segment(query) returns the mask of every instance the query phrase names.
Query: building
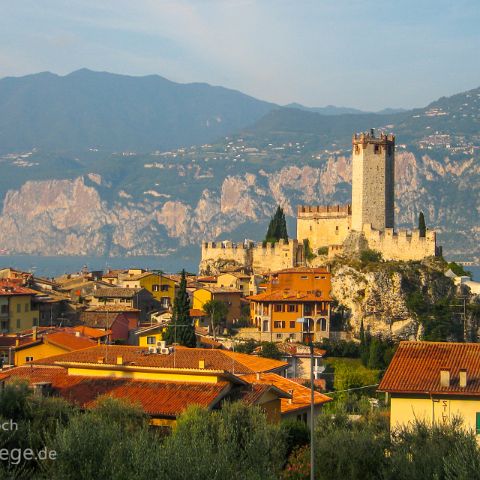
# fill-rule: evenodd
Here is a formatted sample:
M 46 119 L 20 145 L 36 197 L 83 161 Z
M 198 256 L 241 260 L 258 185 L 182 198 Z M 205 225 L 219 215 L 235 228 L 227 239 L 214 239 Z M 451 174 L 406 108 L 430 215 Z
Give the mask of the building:
M 159 309 L 159 302 L 154 299 L 153 295 L 144 288 L 107 287 L 94 290 L 93 294 L 88 299 L 90 307 L 98 307 L 103 305 L 120 307 L 119 306 L 137 309 L 140 311 L 140 321 L 146 321 L 150 313 L 151 313 Z
M 0 373 L 0 383 L 24 379 L 39 393 L 57 395 L 83 408 L 90 408 L 103 395 L 123 399 L 140 404 L 145 412 L 150 416 L 152 425 L 173 426 L 178 415 L 191 405 L 200 405 L 209 409 L 220 408 L 225 400 L 238 400 L 261 407 L 271 421 L 278 421 L 281 416 L 281 400 L 291 398 L 291 394 L 282 390 L 270 383 L 247 382 L 241 376 L 259 373 L 282 373 L 287 366 L 284 362 L 242 354 L 228 353 L 222 350 L 177 348 L 166 353 L 149 353 L 148 349 L 129 346 L 103 345 L 40 360 L 27 367 L 19 367 Z
M 314 268 L 303 267 L 292 269 L 282 270 L 271 275 L 265 291 L 247 298 L 250 300 L 250 315 L 252 323 L 260 330 L 260 340 L 269 341 L 289 341 L 305 342 L 310 340 L 310 330 L 313 326 L 314 340 L 318 341 L 322 338 L 328 338 L 330 334 L 331 288 L 331 274 L 323 268 Z
M 135 271 L 130 270 L 126 273 L 118 275 L 118 286 L 128 288 L 143 288 L 150 292 L 155 299 L 159 302 L 159 307 L 167 309 L 172 308 L 175 296 L 176 282 L 167 276 L 159 273 L 151 272 L 134 273 Z
M 152 325 L 139 327 L 139 328 L 133 331 L 131 336 L 133 340 L 132 343 L 141 347 L 157 347 L 159 343 L 163 341 L 163 334 L 165 330 L 166 326 L 165 324 L 154 324 Z
M 278 348 L 282 354 L 282 360 L 288 362 L 289 366 L 287 372 L 287 377 L 293 379 L 301 379 L 310 380 L 311 358 L 310 346 L 293 342 L 284 342 L 277 345 Z M 324 371 L 321 360 L 325 356 L 326 351 L 318 348 L 314 348 L 313 357 L 314 379 L 319 381 L 321 373 Z
M 97 342 L 71 329 L 46 329 L 42 331 L 35 327 L 29 332 L 20 336 L 4 336 L 0 337 L 0 354 L 3 364 L 14 365 L 18 366 L 48 357 L 95 346 Z
M 419 231 L 394 230 L 395 138 L 392 134 L 375 136 L 373 129 L 370 133 L 355 134 L 352 139 L 352 205 L 320 206 L 299 206 L 297 213 L 297 237 L 299 245 L 307 239 L 314 253 L 324 254 L 327 249 L 330 257 L 352 249 L 367 248 L 380 252 L 385 260 L 420 260 L 426 257 L 441 254 L 441 248 L 436 245 L 436 232 L 428 230 L 423 237 Z
M 192 310 L 203 310 L 206 303 L 213 300 L 225 303 L 228 309 L 228 312 L 225 320 L 226 322 L 226 326 L 232 326 L 241 316 L 241 305 L 242 291 L 235 288 L 227 287 L 205 287 L 196 289 L 193 293 L 193 299 Z M 203 317 L 207 323 L 206 325 L 199 322 L 198 326 L 209 326 L 209 317 Z
M 29 288 L 21 286 L 21 282 L 14 280 L 0 280 L 0 329 L 1 333 L 13 333 L 28 329 L 38 325 L 39 319 L 38 307 L 35 302 L 38 292 Z
M 274 373 L 259 373 L 254 375 L 247 375 L 240 377 L 248 382 L 273 385 L 280 390 L 290 393 L 291 398 L 281 398 L 281 416 L 282 420 L 292 419 L 305 422 L 308 426 L 310 423 L 311 389 L 294 381 Z M 319 392 L 314 392 L 314 416 L 316 417 L 321 411 L 322 406 L 333 399 Z
M 410 425 L 417 421 L 424 421 L 428 424 L 447 424 L 455 417 L 462 417 L 465 428 L 480 434 L 480 344 L 466 343 L 418 342 L 401 342 L 377 390 L 387 393 L 390 398 L 390 418 L 391 428 Z
M 117 341 L 128 341 L 130 337 L 130 332 L 139 326 L 141 313 L 139 309 L 121 304 L 108 304 L 106 305 L 99 305 L 90 307 L 81 313 L 80 319 L 83 326 L 102 331 L 109 330 L 110 332 L 109 339 L 114 342 Z

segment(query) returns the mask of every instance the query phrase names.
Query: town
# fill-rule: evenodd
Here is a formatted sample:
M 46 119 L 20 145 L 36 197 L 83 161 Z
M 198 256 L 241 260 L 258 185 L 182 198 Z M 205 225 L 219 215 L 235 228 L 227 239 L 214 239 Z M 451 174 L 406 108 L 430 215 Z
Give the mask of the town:
M 78 271 L 47 279 L 9 266 L 0 269 L 0 386 L 0 403 L 3 417 L 8 418 L 8 411 L 17 412 L 11 421 L 22 422 L 27 410 L 8 408 L 12 392 L 18 402 L 40 406 L 60 421 L 60 415 L 73 416 L 65 435 L 74 434 L 76 414 L 88 425 L 105 428 L 110 415 L 120 415 L 118 435 L 125 428 L 135 432 L 131 438 L 167 438 L 152 464 L 162 459 L 163 476 L 169 476 L 173 470 L 210 472 L 203 453 L 189 457 L 190 470 L 169 458 L 177 442 L 206 442 L 204 429 L 217 428 L 213 422 L 243 422 L 251 431 L 251 442 L 263 457 L 258 464 L 239 442 L 231 447 L 239 456 L 248 455 L 238 467 L 244 478 L 306 478 L 313 462 L 324 465 L 326 455 L 335 463 L 338 478 L 371 478 L 349 476 L 351 467 L 371 472 L 333 443 L 353 435 L 356 441 L 369 444 L 368 469 L 391 469 L 391 462 L 421 462 L 411 458 L 409 441 L 428 433 L 423 448 L 441 445 L 432 455 L 446 455 L 454 436 L 474 459 L 464 468 L 473 468 L 480 425 L 479 388 L 480 286 L 462 266 L 445 260 L 435 232 L 427 227 L 422 213 L 412 231 L 396 230 L 394 214 L 395 135 L 370 131 L 352 136 L 352 202 L 346 205 L 298 205 L 296 238 L 289 238 L 284 211 L 279 205 L 264 235 L 257 242 L 203 241 L 198 274 L 134 268 Z M 74 459 L 49 463 L 57 479 L 75 464 Z M 267 448 L 261 442 L 278 442 L 278 453 L 272 445 Z M 231 462 L 221 471 L 226 475 L 236 464 Z M 210 452 L 213 464 L 218 465 L 218 453 Z M 308 458 L 316 441 L 315 461 Z M 459 455 L 449 454 L 451 462 L 459 462 Z M 71 407 L 81 413 L 60 413 Z M 129 453 L 140 446 L 128 443 Z

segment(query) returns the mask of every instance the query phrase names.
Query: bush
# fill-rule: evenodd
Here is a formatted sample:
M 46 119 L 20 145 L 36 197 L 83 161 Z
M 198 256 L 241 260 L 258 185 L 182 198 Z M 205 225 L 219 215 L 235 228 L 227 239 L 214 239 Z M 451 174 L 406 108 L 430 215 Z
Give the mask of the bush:
M 297 420 L 293 419 L 289 419 L 281 422 L 280 428 L 283 434 L 286 444 L 286 449 L 288 456 L 293 450 L 305 445 L 309 443 L 310 437 L 310 431 L 308 426 L 304 422 Z
M 260 356 L 273 359 L 279 360 L 282 358 L 282 354 L 275 343 L 273 342 L 263 342 L 261 346 Z
M 328 247 L 324 246 L 326 247 L 320 247 L 317 252 L 318 252 L 318 255 L 327 255 L 328 253 Z
M 379 252 L 374 250 L 368 249 L 366 249 L 360 252 L 360 259 L 362 263 L 366 264 L 367 263 L 377 263 L 381 261 L 382 259 L 382 254 Z
M 235 345 L 235 351 L 240 352 L 238 353 L 252 354 L 259 344 L 259 343 L 252 339 L 249 339 L 244 342 Z

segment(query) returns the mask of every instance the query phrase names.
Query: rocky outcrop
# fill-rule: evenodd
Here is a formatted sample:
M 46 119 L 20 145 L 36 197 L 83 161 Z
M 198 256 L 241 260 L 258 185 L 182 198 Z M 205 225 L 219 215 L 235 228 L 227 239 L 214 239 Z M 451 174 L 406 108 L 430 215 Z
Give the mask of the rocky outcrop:
M 423 292 L 429 302 L 434 302 L 454 292 L 454 286 L 450 279 L 444 276 L 439 265 L 426 261 L 421 263 L 407 262 L 392 262 L 368 265 L 363 267 L 358 264 L 350 264 L 343 261 L 338 261 L 332 264 L 332 297 L 346 310 L 350 327 L 354 336 L 358 337 L 362 321 L 365 329 L 374 335 L 397 340 L 418 339 L 421 333 L 421 326 L 418 321 L 415 314 L 408 309 L 407 302 L 408 295 L 417 290 Z

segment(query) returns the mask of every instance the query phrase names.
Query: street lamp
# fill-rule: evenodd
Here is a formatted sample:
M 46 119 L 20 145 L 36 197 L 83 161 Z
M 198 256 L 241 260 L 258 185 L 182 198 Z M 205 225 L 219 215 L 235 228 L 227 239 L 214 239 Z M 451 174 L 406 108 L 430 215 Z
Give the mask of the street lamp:
M 310 480 L 314 480 L 315 465 L 314 464 L 314 391 L 314 347 L 313 343 L 314 337 L 314 320 L 309 317 L 301 317 L 295 321 L 303 325 L 302 333 L 309 332 L 310 361 L 310 392 L 311 396 L 310 403 Z

